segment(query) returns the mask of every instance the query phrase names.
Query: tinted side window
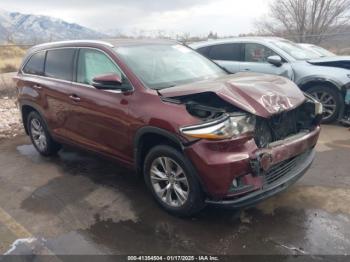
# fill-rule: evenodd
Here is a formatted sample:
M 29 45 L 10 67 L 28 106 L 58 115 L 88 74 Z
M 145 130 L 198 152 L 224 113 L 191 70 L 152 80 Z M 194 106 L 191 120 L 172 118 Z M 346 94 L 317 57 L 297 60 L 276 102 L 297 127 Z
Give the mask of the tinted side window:
M 79 52 L 78 66 L 77 73 L 77 82 L 91 85 L 94 77 L 112 73 L 117 74 L 122 78 L 122 74 L 118 67 L 114 63 L 112 60 L 103 53 L 97 50 L 89 49 L 81 49 Z
M 44 51 L 42 51 L 37 53 L 32 56 L 24 67 L 23 70 L 23 72 L 28 74 L 43 75 L 44 69 L 45 56 L 46 52 Z
M 70 81 L 74 80 L 73 79 L 73 65 L 74 61 L 75 49 L 68 48 L 66 49 L 49 50 L 47 53 L 45 68 L 45 75 L 49 77 L 60 79 Z
M 241 61 L 241 44 L 236 43 L 238 44 L 224 44 L 216 45 L 211 47 L 209 53 L 209 58 L 216 60 L 236 61 Z
M 278 55 L 276 53 L 269 48 L 266 47 L 260 44 L 250 43 L 247 44 L 245 44 L 245 61 L 248 62 L 263 63 L 267 63 L 267 58 L 270 56 Z

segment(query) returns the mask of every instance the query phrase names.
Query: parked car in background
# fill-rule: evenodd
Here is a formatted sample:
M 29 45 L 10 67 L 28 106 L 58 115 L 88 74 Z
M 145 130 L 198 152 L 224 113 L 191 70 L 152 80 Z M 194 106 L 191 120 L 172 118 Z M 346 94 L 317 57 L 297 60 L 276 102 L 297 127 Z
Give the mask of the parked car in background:
M 322 47 L 316 45 L 304 43 L 299 43 L 298 45 L 307 50 L 313 52 L 320 57 L 333 57 L 337 55 L 333 53 Z
M 243 37 L 195 43 L 190 46 L 217 63 L 231 73 L 244 72 L 258 72 L 283 76 L 295 82 L 301 90 L 306 92 L 322 102 L 324 108 L 323 123 L 329 123 L 342 118 L 345 107 L 345 101 L 346 94 L 350 92 L 350 61 L 348 57 L 328 57 L 322 58 L 314 52 L 309 51 L 290 41 L 281 38 L 269 37 Z
M 313 98 L 301 92 L 295 84 L 288 79 L 277 76 L 248 73 L 230 75 L 214 63 L 191 49 L 173 41 L 157 40 L 120 40 L 112 43 L 93 41 L 74 41 L 53 43 L 36 46 L 29 51 L 16 78 L 19 95 L 18 100 L 25 130 L 38 152 L 45 156 L 55 154 L 62 144 L 71 144 L 118 160 L 143 175 L 146 184 L 155 199 L 164 209 L 173 214 L 185 216 L 199 211 L 207 203 L 237 208 L 253 204 L 286 189 L 304 174 L 314 159 L 316 143 L 319 135 L 322 105 Z

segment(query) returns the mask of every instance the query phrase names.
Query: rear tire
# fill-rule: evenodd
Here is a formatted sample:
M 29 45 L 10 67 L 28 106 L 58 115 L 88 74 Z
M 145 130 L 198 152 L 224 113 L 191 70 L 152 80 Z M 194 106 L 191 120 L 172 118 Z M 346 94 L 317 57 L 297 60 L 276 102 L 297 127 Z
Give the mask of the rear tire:
M 60 150 L 61 146 L 61 145 L 54 141 L 51 136 L 46 125 L 44 120 L 42 118 L 37 112 L 33 111 L 29 113 L 27 120 L 27 129 L 29 133 L 30 138 L 34 146 L 39 153 L 44 156 L 50 156 L 54 155 Z
M 320 85 L 312 87 L 305 91 L 318 100 L 323 104 L 324 112 L 323 121 L 321 122 L 326 124 L 331 123 L 337 120 L 342 109 L 344 105 L 344 102 L 341 96 L 340 92 L 339 92 L 328 86 Z
M 168 212 L 174 215 L 184 217 L 193 215 L 201 210 L 205 206 L 203 194 L 200 184 L 196 176 L 196 172 L 191 163 L 182 153 L 172 147 L 164 145 L 159 145 L 152 148 L 145 158 L 144 165 L 144 177 L 146 184 L 153 196 L 160 206 Z

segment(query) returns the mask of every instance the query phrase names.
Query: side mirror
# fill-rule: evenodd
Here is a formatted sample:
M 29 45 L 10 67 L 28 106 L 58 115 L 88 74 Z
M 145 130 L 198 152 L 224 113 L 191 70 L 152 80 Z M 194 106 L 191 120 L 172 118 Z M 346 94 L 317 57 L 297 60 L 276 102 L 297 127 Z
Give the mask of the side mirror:
M 268 63 L 269 63 L 275 66 L 280 67 L 282 64 L 282 58 L 280 56 L 274 55 L 276 56 L 271 56 L 267 58 Z
M 132 89 L 128 86 L 123 86 L 122 84 L 122 80 L 120 76 L 116 74 L 106 74 L 108 75 L 95 76 L 97 77 L 93 78 L 93 82 L 92 84 L 96 89 L 107 90 L 119 90 L 126 91 Z

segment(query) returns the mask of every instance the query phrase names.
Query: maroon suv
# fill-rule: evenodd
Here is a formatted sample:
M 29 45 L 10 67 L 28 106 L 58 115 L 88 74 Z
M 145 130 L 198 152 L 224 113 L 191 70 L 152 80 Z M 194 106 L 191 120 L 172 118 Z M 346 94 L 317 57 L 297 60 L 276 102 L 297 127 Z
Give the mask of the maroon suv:
M 173 41 L 149 40 L 122 40 L 111 43 L 92 41 L 76 41 L 52 43 L 36 46 L 29 51 L 16 78 L 19 95 L 18 99 L 25 129 L 37 150 L 44 156 L 52 155 L 60 149 L 60 144 L 71 144 L 115 159 L 143 174 L 146 184 L 159 204 L 168 211 L 177 215 L 190 215 L 200 210 L 207 203 L 237 208 L 253 204 L 277 193 L 289 186 L 304 174 L 314 159 L 314 150 L 320 131 L 319 123 L 322 117 L 322 106 L 312 98 L 304 94 L 289 80 L 275 76 L 249 73 L 230 75 L 217 65 L 191 49 Z

